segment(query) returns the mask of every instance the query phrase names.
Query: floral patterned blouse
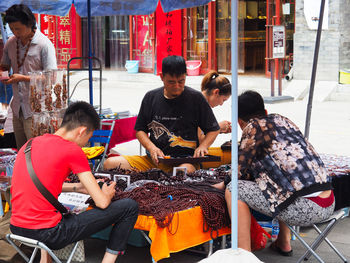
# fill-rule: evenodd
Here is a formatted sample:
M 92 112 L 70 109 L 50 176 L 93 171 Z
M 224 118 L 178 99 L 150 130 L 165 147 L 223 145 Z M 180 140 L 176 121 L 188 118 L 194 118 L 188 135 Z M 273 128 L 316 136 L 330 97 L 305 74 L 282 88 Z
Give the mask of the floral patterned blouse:
M 296 125 L 287 118 L 277 114 L 271 114 L 263 117 L 251 119 L 243 130 L 239 150 L 239 157 L 238 164 L 239 178 L 245 180 L 255 180 L 259 187 L 270 204 L 270 209 L 273 214 L 276 215 L 290 204 L 298 197 L 310 194 L 319 191 L 329 190 L 331 187 L 328 174 L 321 159 L 312 146 L 302 134 Z

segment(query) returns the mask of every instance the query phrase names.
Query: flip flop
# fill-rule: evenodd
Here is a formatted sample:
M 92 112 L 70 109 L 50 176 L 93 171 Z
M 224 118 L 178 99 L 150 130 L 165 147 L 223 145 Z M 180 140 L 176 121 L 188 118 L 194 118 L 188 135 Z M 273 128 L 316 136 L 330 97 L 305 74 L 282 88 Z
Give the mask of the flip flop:
M 284 251 L 279 247 L 277 246 L 275 242 L 274 242 L 270 245 L 270 249 L 277 252 L 281 255 L 287 257 L 289 257 L 293 256 L 293 250 L 288 251 Z

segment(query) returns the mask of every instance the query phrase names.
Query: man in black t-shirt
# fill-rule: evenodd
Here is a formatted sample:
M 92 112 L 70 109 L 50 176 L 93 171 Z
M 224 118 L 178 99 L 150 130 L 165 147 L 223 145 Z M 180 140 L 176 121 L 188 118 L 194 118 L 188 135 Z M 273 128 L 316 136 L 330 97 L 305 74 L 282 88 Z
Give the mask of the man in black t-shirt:
M 173 168 L 159 163 L 158 157 L 170 156 L 173 157 L 184 157 L 191 156 L 198 157 L 203 156 L 208 153 L 208 148 L 214 141 L 219 132 L 220 128 L 210 106 L 200 92 L 185 86 L 186 74 L 186 64 L 184 58 L 180 56 L 169 56 L 162 61 L 162 72 L 160 76 L 165 86 L 147 92 L 143 99 L 136 123 L 134 128 L 136 131 L 136 137 L 145 148 L 147 152 L 147 156 L 121 156 L 108 158 L 104 164 L 104 169 L 112 169 L 118 167 L 126 169 L 136 168 L 142 171 L 157 167 L 168 172 Z M 193 172 L 197 167 L 189 163 L 182 163 L 179 167 L 186 167 L 188 172 Z M 198 126 L 204 132 L 205 137 L 199 145 L 198 139 Z

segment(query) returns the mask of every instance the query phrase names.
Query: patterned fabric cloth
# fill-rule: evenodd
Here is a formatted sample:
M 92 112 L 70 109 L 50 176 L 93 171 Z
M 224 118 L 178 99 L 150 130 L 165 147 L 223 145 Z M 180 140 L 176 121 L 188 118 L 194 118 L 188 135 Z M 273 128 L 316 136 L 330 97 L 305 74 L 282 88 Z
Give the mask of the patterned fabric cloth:
M 320 154 L 320 156 L 325 165 L 325 166 L 328 171 L 330 176 L 339 176 L 337 177 L 343 176 L 350 175 L 350 157 L 346 156 L 340 156 L 332 154 Z
M 328 173 L 322 161 L 312 146 L 304 137 L 296 125 L 287 118 L 277 114 L 271 114 L 263 117 L 251 119 L 243 130 L 239 150 L 239 178 L 247 180 L 255 180 L 269 204 L 269 209 L 275 216 L 293 202 L 297 197 L 307 195 L 318 191 L 322 191 L 331 189 Z
M 296 226 L 309 226 L 314 223 L 318 223 L 330 217 L 334 211 L 335 203 L 333 200 L 333 204 L 325 208 L 320 206 L 316 203 L 312 201 L 307 198 L 302 197 L 298 197 L 285 209 L 276 217 L 289 225 Z M 269 216 L 273 216 L 269 208 L 269 204 L 256 183 L 251 181 L 239 180 L 238 183 L 238 199 L 246 203 L 250 208 L 263 214 Z M 230 184 L 229 184 L 227 189 L 231 189 Z

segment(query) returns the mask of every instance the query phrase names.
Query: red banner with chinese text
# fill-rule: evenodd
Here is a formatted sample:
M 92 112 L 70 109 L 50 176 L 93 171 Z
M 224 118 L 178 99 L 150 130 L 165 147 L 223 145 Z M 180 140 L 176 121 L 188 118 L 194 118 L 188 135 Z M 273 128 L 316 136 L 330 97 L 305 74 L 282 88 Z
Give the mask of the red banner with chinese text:
M 149 69 L 153 69 L 153 46 L 152 37 L 154 33 L 153 31 L 154 15 L 141 15 L 139 16 L 135 16 L 136 22 L 135 20 L 136 28 L 134 35 L 136 50 L 134 57 L 134 59 L 139 60 L 139 68 L 145 70 Z
M 42 33 L 46 35 L 50 39 L 54 45 L 56 50 L 57 62 L 59 68 L 66 68 L 69 60 L 73 57 L 80 57 L 82 52 L 81 51 L 81 20 L 76 11 L 73 4 L 68 15 L 63 17 L 57 16 L 45 15 L 41 15 L 41 29 Z M 75 60 L 70 63 L 70 68 L 81 68 L 81 60 Z
M 168 13 L 164 13 L 159 2 L 156 12 L 157 43 L 156 47 L 157 49 L 157 74 L 161 73 L 161 67 L 163 58 L 172 55 L 182 55 L 182 21 L 181 10 L 176 10 Z

